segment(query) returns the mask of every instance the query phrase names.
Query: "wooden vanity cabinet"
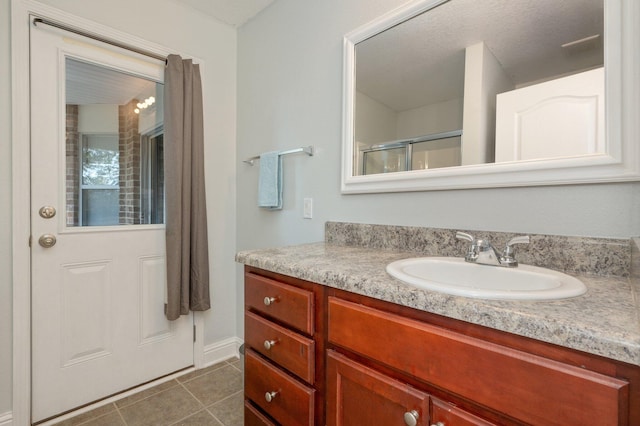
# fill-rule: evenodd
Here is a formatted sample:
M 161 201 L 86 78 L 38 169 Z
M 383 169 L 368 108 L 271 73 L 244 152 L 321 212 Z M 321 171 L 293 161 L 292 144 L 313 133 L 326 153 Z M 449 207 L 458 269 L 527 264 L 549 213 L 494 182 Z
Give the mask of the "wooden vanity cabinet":
M 247 266 L 246 293 L 246 340 L 249 350 L 245 392 L 248 407 L 275 424 L 309 424 L 337 426 L 404 424 L 449 426 L 528 425 L 640 425 L 640 367 L 487 328 L 253 268 Z M 312 404 L 306 405 L 304 398 L 295 403 L 295 407 L 311 407 L 293 422 L 270 410 L 269 404 L 261 400 L 266 384 L 252 377 L 272 368 L 311 391 Z M 312 322 L 311 334 L 278 315 L 269 315 L 258 302 L 265 296 L 264 284 L 272 290 L 282 285 L 309 292 L 315 316 L 298 324 Z M 291 354 L 278 358 L 259 348 L 265 329 L 291 339 L 281 346 Z M 314 360 L 307 356 L 314 350 Z
M 405 372 L 429 384 L 449 391 L 487 407 L 495 408 L 513 418 L 532 424 L 570 424 L 562 419 L 568 418 L 578 425 L 588 424 L 595 418 L 611 419 L 612 424 L 619 424 L 628 400 L 629 382 L 499 345 L 401 316 L 331 297 L 328 303 L 328 338 L 330 342 L 400 371 Z

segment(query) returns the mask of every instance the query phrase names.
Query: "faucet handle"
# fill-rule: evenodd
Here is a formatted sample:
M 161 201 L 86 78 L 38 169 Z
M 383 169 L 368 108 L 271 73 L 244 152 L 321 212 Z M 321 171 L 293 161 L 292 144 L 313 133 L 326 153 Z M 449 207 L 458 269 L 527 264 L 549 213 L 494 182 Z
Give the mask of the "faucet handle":
M 464 232 L 458 231 L 456 234 L 456 238 L 462 240 L 467 241 L 471 243 L 468 248 L 467 252 L 465 255 L 465 261 L 470 262 L 474 262 L 478 255 L 477 252 L 477 240 L 473 236 L 469 234 Z
M 518 236 L 510 239 L 507 243 L 500 259 L 501 264 L 508 267 L 514 267 L 518 266 L 518 262 L 515 258 L 515 249 L 512 245 L 519 244 L 526 244 L 530 243 L 530 236 Z
M 475 241 L 475 238 L 471 235 L 467 233 L 459 231 L 457 231 L 455 236 L 458 239 L 464 240 L 472 243 L 472 245 Z
M 530 238 L 527 234 L 527 236 L 520 236 L 514 237 L 507 242 L 506 247 L 510 247 L 515 244 L 526 244 L 530 243 Z

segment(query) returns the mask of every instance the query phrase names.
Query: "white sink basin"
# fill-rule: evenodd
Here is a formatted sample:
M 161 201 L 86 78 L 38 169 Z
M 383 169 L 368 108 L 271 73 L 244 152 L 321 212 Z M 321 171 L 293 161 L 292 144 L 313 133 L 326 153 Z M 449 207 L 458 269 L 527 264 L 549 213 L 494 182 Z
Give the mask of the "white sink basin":
M 477 298 L 494 299 L 527 300 L 537 300 L 560 299 L 578 296 L 586 292 L 586 286 L 576 278 L 563 273 L 543 268 L 521 264 L 515 268 L 511 268 L 483 265 L 466 262 L 462 258 L 438 257 L 407 258 L 387 264 L 386 270 L 392 276 L 404 282 L 420 288 L 461 296 Z

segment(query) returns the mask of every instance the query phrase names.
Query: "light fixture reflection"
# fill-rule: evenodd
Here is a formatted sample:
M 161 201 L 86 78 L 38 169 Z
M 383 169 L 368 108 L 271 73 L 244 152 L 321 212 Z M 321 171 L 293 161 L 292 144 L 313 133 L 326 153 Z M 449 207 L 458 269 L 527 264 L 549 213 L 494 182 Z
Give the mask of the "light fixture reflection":
M 155 103 L 155 97 L 151 96 L 147 98 L 142 102 L 137 104 L 137 108 L 134 109 L 134 113 L 139 114 L 141 109 L 145 109 Z

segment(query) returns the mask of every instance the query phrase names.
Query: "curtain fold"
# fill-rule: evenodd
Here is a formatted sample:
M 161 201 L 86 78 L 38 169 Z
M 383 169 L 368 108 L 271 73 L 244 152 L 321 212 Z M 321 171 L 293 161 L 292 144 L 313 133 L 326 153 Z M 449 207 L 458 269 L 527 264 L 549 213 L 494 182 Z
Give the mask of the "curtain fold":
M 193 311 L 202 311 L 210 309 L 208 249 L 205 190 L 204 175 L 204 148 L 202 90 L 199 66 L 190 60 L 184 60 L 178 55 L 169 55 L 165 72 L 164 97 L 164 152 L 166 215 L 167 302 L 165 306 L 165 315 L 170 320 L 174 320 Z

